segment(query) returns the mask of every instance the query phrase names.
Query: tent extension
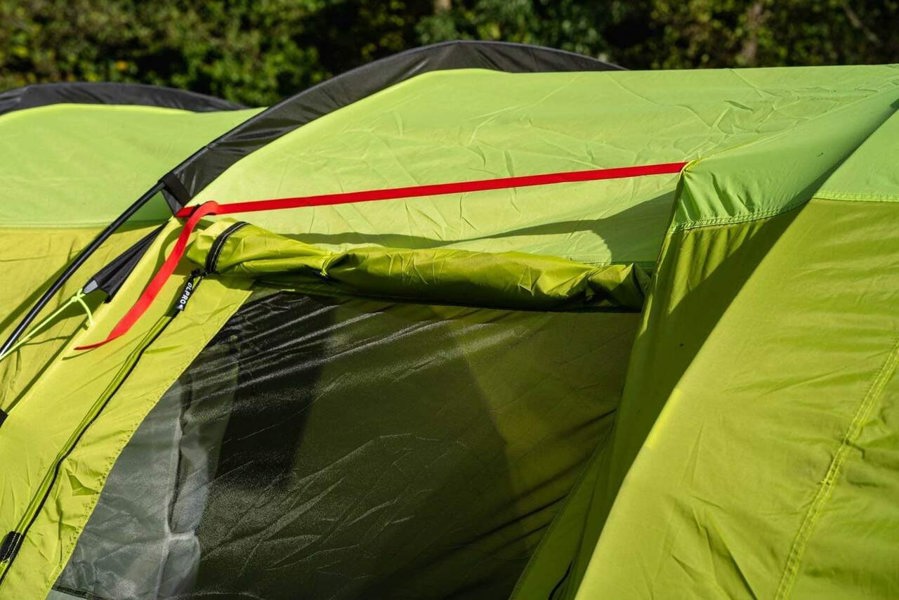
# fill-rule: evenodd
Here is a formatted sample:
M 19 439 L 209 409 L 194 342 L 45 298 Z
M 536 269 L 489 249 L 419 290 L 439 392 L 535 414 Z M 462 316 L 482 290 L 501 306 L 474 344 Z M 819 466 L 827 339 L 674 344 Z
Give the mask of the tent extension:
M 553 599 L 678 597 L 893 598 L 899 589 L 899 396 L 897 386 L 899 172 L 895 169 L 899 67 L 877 66 L 634 73 L 569 53 L 509 44 L 451 43 L 415 50 L 360 68 L 261 111 L 147 87 L 39 87 L 0 95 L 0 132 L 16 142 L 1 163 L 13 200 L 0 207 L 0 254 L 7 272 L 0 336 L 20 342 L 0 363 L 0 598 L 478 598 Z M 101 283 L 85 297 L 91 321 L 72 305 L 21 341 L 90 280 Z M 48 304 L 21 333 L 16 326 L 42 296 Z M 54 286 L 75 256 L 84 265 Z

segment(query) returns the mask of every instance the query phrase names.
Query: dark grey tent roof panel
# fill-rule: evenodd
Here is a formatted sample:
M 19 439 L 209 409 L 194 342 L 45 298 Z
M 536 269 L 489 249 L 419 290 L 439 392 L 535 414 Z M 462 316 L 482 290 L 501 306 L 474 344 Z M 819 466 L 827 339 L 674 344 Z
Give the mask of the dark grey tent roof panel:
M 10 90 L 0 93 L 0 115 L 13 111 L 61 103 L 88 104 L 105 104 L 155 106 L 201 112 L 232 110 L 245 108 L 241 105 L 213 97 L 188 91 L 141 84 L 111 83 L 58 83 L 36 84 Z

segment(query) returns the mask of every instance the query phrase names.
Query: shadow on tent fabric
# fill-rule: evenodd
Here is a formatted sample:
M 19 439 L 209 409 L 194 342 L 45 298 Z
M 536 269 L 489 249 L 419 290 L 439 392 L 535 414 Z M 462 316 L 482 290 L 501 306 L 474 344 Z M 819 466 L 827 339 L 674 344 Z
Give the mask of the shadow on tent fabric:
M 672 191 L 622 211 L 603 218 L 556 222 L 549 224 L 532 226 L 481 236 L 466 237 L 459 240 L 442 240 L 397 234 L 369 234 L 354 232 L 331 234 L 309 233 L 285 236 L 311 244 L 376 244 L 387 247 L 424 249 L 435 248 L 458 242 L 526 236 L 562 236 L 581 231 L 591 231 L 602 240 L 608 249 L 611 263 L 643 262 L 648 255 L 654 260 L 670 221 L 674 195 Z M 641 240 L 639 247 L 640 258 L 635 258 L 634 240 Z
M 650 414 L 653 422 L 661 407 L 652 403 L 665 401 L 726 310 L 760 263 L 803 209 L 804 205 L 766 218 L 755 216 L 729 224 L 707 225 L 679 230 L 670 234 L 669 246 L 658 267 L 652 293 L 653 301 L 645 323 L 635 342 L 633 358 L 629 373 L 652 373 L 652 377 L 629 377 L 625 397 L 639 398 L 644 407 L 653 406 L 652 410 L 642 410 L 643 414 Z M 810 200 L 841 163 L 835 163 L 801 188 L 792 192 L 791 203 L 804 198 Z M 745 201 L 747 212 L 752 210 L 752 198 L 734 199 L 723 197 L 720 201 L 739 205 Z
M 643 389 L 647 386 L 666 399 L 728 307 L 753 272 L 797 215 L 800 209 L 795 209 L 763 222 L 714 227 L 677 232 L 672 235 L 674 248 L 659 266 L 651 312 L 647 315 L 648 326 L 642 329 L 635 342 L 631 372 L 653 373 L 651 377 L 629 379 L 629 385 Z M 728 246 L 738 248 L 707 272 L 706 254 L 717 236 L 719 246 L 728 237 Z M 636 392 L 633 397 L 645 397 Z

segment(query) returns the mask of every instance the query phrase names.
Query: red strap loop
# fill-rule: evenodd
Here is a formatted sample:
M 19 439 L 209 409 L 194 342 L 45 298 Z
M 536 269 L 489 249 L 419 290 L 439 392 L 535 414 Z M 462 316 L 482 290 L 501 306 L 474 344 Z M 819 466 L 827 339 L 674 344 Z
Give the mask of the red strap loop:
M 205 216 L 215 214 L 220 207 L 216 202 L 206 202 L 195 209 L 185 224 L 170 254 L 147 286 L 138 300 L 116 325 L 104 340 L 91 344 L 76 347 L 75 350 L 86 350 L 101 346 L 127 333 L 149 307 L 177 266 L 184 254 L 191 234 L 200 220 Z

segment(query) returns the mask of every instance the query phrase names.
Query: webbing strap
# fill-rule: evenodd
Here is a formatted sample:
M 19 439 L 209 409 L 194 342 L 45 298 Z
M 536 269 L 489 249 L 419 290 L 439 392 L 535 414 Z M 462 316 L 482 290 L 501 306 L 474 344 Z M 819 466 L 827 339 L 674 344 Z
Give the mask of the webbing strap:
M 179 177 L 172 172 L 169 172 L 159 180 L 163 187 L 163 195 L 173 214 L 181 208 L 185 206 L 191 199 L 191 194 L 181 181 Z
M 587 170 L 447 183 L 360 191 L 231 203 L 219 205 L 218 215 L 353 203 L 455 194 L 566 183 L 572 183 L 653 175 L 679 173 L 687 163 L 679 162 L 615 168 Z M 184 207 L 175 214 L 178 218 L 190 217 L 199 206 Z
M 196 208 L 184 225 L 178 239 L 168 257 L 145 289 L 138 300 L 116 325 L 105 339 L 96 343 L 76 347 L 75 350 L 84 350 L 99 347 L 127 333 L 149 307 L 177 266 L 185 251 L 190 236 L 200 219 L 211 214 L 215 214 L 220 205 L 214 202 L 208 202 Z
M 219 215 L 332 205 L 444 195 L 555 184 L 593 181 L 679 173 L 687 163 L 677 162 L 616 168 L 587 170 L 425 185 L 273 199 L 222 204 L 212 201 L 196 206 L 185 207 L 176 213 L 176 217 L 187 218 L 177 242 L 163 264 L 137 301 L 115 326 L 103 341 L 76 347 L 76 351 L 99 347 L 127 333 L 149 307 L 177 266 L 186 250 L 188 239 L 201 218 L 210 215 Z

